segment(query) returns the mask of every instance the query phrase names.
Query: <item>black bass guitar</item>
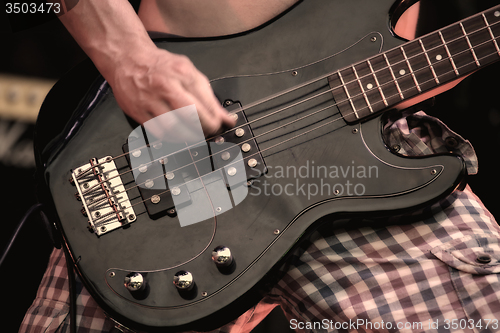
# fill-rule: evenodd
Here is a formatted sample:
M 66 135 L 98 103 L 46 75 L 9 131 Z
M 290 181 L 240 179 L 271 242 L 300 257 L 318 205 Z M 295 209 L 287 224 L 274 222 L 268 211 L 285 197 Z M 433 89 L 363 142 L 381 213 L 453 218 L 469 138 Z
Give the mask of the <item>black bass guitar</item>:
M 142 128 L 127 118 L 117 104 L 112 91 L 90 62 L 82 64 L 57 83 L 44 102 L 38 121 L 36 133 L 36 154 L 41 195 L 83 282 L 100 306 L 115 320 L 133 329 L 153 331 L 208 330 L 233 319 L 258 301 L 271 271 L 282 263 L 288 253 L 323 220 L 340 227 L 344 217 L 371 217 L 395 214 L 427 205 L 451 193 L 461 183 L 465 172 L 464 163 L 458 156 L 447 154 L 418 158 L 402 157 L 386 146 L 381 135 L 383 118 L 394 105 L 470 73 L 500 58 L 500 7 L 496 7 L 410 42 L 395 37 L 390 27 L 412 2 L 388 0 L 316 0 L 300 2 L 274 20 L 245 33 L 217 38 L 157 40 L 157 47 L 187 55 L 208 78 L 218 99 L 238 119 L 236 127 L 216 137 L 171 151 L 144 134 Z

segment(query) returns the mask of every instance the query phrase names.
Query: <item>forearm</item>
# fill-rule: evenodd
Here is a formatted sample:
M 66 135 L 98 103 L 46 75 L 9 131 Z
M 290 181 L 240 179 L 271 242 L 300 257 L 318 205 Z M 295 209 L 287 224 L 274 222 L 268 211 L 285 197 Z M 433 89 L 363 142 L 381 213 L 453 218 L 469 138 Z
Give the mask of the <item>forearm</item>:
M 115 71 L 126 62 L 137 61 L 150 50 L 156 47 L 149 37 L 142 23 L 127 0 L 81 0 L 70 11 L 60 17 L 61 21 L 85 52 L 93 61 L 103 76 L 113 85 Z
M 79 0 L 75 6 L 59 18 L 81 47 L 87 54 L 110 85 L 117 103 L 126 114 L 141 124 L 166 113 L 190 105 L 196 105 L 204 135 L 211 135 L 217 132 L 223 124 L 234 126 L 235 121 L 222 107 L 214 95 L 206 76 L 199 72 L 187 57 L 171 53 L 156 47 L 149 37 L 141 21 L 127 0 Z M 177 123 L 159 125 L 155 134 L 156 138 L 162 138 L 164 133 L 170 131 Z

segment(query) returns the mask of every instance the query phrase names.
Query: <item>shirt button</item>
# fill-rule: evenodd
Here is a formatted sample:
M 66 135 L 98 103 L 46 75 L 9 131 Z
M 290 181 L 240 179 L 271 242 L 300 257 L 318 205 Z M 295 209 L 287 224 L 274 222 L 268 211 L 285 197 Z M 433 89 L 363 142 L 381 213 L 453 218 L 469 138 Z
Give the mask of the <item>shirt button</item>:
M 476 260 L 478 260 L 476 261 L 482 264 L 486 264 L 490 263 L 492 259 L 491 258 L 489 255 L 482 255 L 478 256 Z
M 445 145 L 449 148 L 456 148 L 458 146 L 458 142 L 456 138 L 450 136 L 445 139 Z

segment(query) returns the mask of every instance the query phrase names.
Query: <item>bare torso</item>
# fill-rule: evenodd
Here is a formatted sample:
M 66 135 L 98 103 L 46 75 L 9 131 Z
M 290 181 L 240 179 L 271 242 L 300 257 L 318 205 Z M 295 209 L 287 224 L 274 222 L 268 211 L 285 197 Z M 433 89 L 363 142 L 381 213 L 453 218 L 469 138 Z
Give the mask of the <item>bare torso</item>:
M 256 27 L 270 20 L 295 4 L 299 0 L 142 0 L 139 12 L 139 16 L 147 30 L 174 34 L 187 37 L 202 37 L 228 35 L 245 31 Z M 419 4 L 418 2 L 399 19 L 395 30 L 399 36 L 413 40 L 419 11 Z M 448 89 L 457 84 L 459 80 L 453 82 L 401 104 L 399 108 L 405 108 Z
M 139 16 L 148 31 L 164 32 L 189 37 L 201 37 L 227 35 L 248 30 L 258 26 L 273 18 L 293 5 L 298 0 L 142 0 L 139 12 Z

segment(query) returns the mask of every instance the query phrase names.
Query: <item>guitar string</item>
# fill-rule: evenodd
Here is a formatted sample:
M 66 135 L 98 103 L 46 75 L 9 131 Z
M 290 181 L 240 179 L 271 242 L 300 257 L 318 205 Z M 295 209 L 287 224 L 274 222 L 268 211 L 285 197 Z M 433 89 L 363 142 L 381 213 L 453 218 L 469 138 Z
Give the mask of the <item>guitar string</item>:
M 286 126 L 292 123 L 303 119 L 313 115 L 314 114 L 324 111 L 329 108 L 336 105 L 337 104 L 334 104 L 329 106 L 322 109 L 316 111 L 312 114 L 307 115 L 294 120 L 282 126 Z M 243 143 L 254 139 L 260 136 L 269 134 L 271 132 L 275 130 L 271 130 L 251 138 L 239 143 Z M 136 187 L 138 187 L 145 184 L 145 182 L 138 184 L 125 190 L 125 192 L 130 190 Z M 98 183 L 91 188 L 87 190 L 86 194 L 93 191 L 92 189 L 98 186 L 101 183 Z M 174 172 L 179 170 L 192 164 L 193 163 L 186 165 L 177 169 L 169 171 L 170 172 Z M 497 53 L 497 52 L 486 55 L 478 60 L 481 60 L 492 55 Z M 106 199 L 107 198 L 103 198 L 94 203 L 97 205 L 101 203 L 102 201 Z M 474 63 L 475 62 L 471 62 L 460 67 L 457 69 L 461 69 L 461 68 L 469 65 Z M 198 160 L 200 161 L 207 158 L 212 157 L 215 155 L 210 155 L 206 157 L 203 157 L 205 158 Z M 157 179 L 155 178 L 163 177 L 165 174 L 160 175 L 160 176 L 152 178 L 152 180 Z M 433 79 L 420 83 L 423 84 L 433 81 Z M 227 148 L 217 153 L 220 153 L 231 148 Z M 102 182 L 104 182 L 108 181 L 112 178 L 118 177 L 116 176 L 115 176 Z M 256 154 L 253 154 L 245 158 L 253 157 L 252 156 Z M 334 121 L 342 119 L 343 118 L 339 118 L 334 120 Z M 133 169 L 123 173 L 131 172 Z M 444 74 L 452 73 L 454 71 L 450 71 L 450 72 Z M 414 89 L 413 87 L 411 88 L 406 90 Z M 389 96 L 389 98 L 394 96 L 398 95 L 393 95 L 393 96 Z M 380 101 L 376 103 L 380 103 L 383 101 Z M 119 194 L 123 192 L 120 192 L 116 194 Z M 325 119 L 321 119 L 323 120 L 327 119 L 326 117 Z M 259 150 L 262 151 L 264 150 Z
M 288 123 L 254 137 L 248 139 L 239 143 L 242 144 L 252 140 L 260 136 L 269 134 L 271 132 L 279 129 L 298 121 L 314 115 L 327 109 L 340 104 L 347 101 L 346 99 L 322 109 L 318 110 L 312 113 L 302 117 L 296 119 Z M 295 106 L 304 102 L 304 101 L 308 101 L 320 96 L 326 93 L 330 93 L 336 89 L 342 89 L 342 87 L 335 87 L 326 91 L 289 105 L 281 109 L 275 111 L 267 115 L 247 123 L 240 125 L 234 129 L 239 128 L 248 124 L 259 120 L 267 116 L 277 113 Z M 123 175 L 134 171 L 142 167 L 147 166 L 162 159 L 185 150 L 196 145 L 192 145 L 182 149 L 173 153 L 166 155 L 142 165 L 114 176 L 106 181 Z M 425 67 L 401 76 L 399 78 L 407 77 L 418 72 L 419 71 L 429 69 Z M 357 110 L 360 111 L 364 110 L 384 101 L 382 100 L 366 106 Z M 355 80 L 349 82 L 347 83 L 360 82 L 364 78 L 372 75 L 370 74 Z M 92 191 L 95 187 L 99 186 L 102 182 L 101 182 L 86 190 L 85 194 Z M 450 58 L 445 58 L 439 61 L 438 61 L 433 64 L 434 66 L 441 62 L 445 62 L 450 60 Z M 352 96 L 349 100 L 362 96 L 367 94 L 363 92 L 360 94 Z M 455 57 L 461 54 L 461 53 L 470 52 L 470 49 L 467 49 L 458 53 L 454 55 Z M 481 46 L 481 45 L 492 42 L 492 40 L 488 40 L 480 44 L 475 45 L 475 47 Z M 394 80 L 378 86 L 382 87 L 385 85 L 394 83 Z M 432 50 L 432 48 L 417 55 L 420 56 L 425 53 L 425 54 Z M 98 166 L 101 164 L 107 163 L 107 160 L 102 162 L 94 165 L 94 167 Z M 214 154 L 205 157 L 199 160 L 200 161 L 204 159 L 209 158 L 214 156 Z M 497 53 L 496 51 L 495 53 L 489 54 L 479 60 L 483 59 Z M 420 85 L 433 81 L 435 79 L 432 79 L 425 82 L 420 83 Z M 219 151 L 218 154 L 219 154 L 231 148 L 226 148 L 226 149 Z M 473 62 L 467 64 L 460 67 L 461 68 L 473 64 Z M 469 34 L 471 34 L 484 29 L 483 27 L 479 29 Z M 448 42 L 449 43 L 464 37 L 465 36 L 460 37 Z M 87 170 L 79 174 L 82 176 L 77 178 L 77 179 L 82 177 Z M 115 159 L 126 155 L 125 153 L 114 158 Z M 351 112 L 342 117 L 354 114 L 354 112 Z M 452 71 L 445 73 L 439 75 L 442 75 L 452 73 Z M 388 98 L 397 96 L 397 94 L 389 97 Z M 169 171 L 174 172 L 178 170 L 178 169 L 174 170 Z M 415 89 L 413 87 L 406 90 Z M 442 45 L 437 46 L 442 48 Z M 92 166 L 88 169 L 91 170 Z M 330 74 L 325 77 L 332 75 Z M 489 27 L 485 27 L 486 29 Z M 406 61 L 402 61 L 401 63 Z M 185 166 L 189 166 L 189 164 Z M 391 65 L 394 66 L 395 64 Z
M 321 77 L 304 83 L 297 87 L 293 87 L 287 90 L 268 97 L 263 101 L 267 101 L 285 94 L 305 86 L 309 84 L 313 83 L 332 75 L 332 73 Z M 500 22 L 496 22 L 491 25 L 484 16 L 485 12 L 476 14 L 478 16 L 483 15 L 486 25 L 472 32 L 467 33 L 462 36 L 460 36 L 453 40 L 444 43 L 443 45 L 447 45 L 452 42 L 477 32 L 486 29 L 490 29 L 494 25 Z M 305 101 L 301 101 L 297 103 L 275 111 L 262 117 L 246 123 L 240 125 L 236 127 L 221 134 L 222 135 L 229 132 L 246 125 L 260 120 L 264 118 L 287 109 Z M 235 113 L 242 111 L 263 103 L 261 99 L 260 101 L 255 102 L 244 107 L 232 111 Z M 360 94 L 339 102 L 337 104 L 348 101 L 352 101 L 355 97 L 363 96 L 367 97 L 365 92 L 363 92 Z M 330 90 L 317 95 L 318 96 L 313 96 L 305 100 L 306 101 L 323 94 L 333 91 L 338 88 L 339 89 L 344 88 L 341 86 L 339 87 L 335 87 Z M 364 78 L 371 76 L 371 73 L 367 75 L 349 82 L 346 85 L 350 83 L 357 82 L 360 84 L 360 81 Z M 425 48 L 423 53 L 416 54 L 416 55 L 406 59 L 410 60 L 414 57 L 420 56 L 429 52 L 434 49 L 425 50 Z M 77 178 L 78 179 L 82 177 L 92 169 L 92 167 L 90 167 L 78 175 Z M 151 164 L 158 160 L 160 160 L 166 156 L 156 159 L 146 164 L 147 165 Z M 113 160 L 128 154 L 126 153 L 114 157 Z M 412 41 L 412 42 L 416 42 L 421 39 L 427 36 L 426 35 Z M 473 47 L 477 47 L 485 43 L 491 42 L 491 40 L 484 42 Z M 394 66 L 400 63 L 404 63 L 406 60 L 401 61 L 401 62 L 390 65 L 390 66 Z M 454 55 L 455 56 L 463 52 L 471 51 L 469 49 Z M 94 167 L 107 162 L 107 161 L 102 162 L 97 164 Z M 414 72 L 413 73 L 426 69 L 425 67 Z M 167 155 L 167 157 L 173 154 L 178 153 L 174 151 L 174 153 Z M 439 45 L 433 49 L 438 48 L 442 46 L 442 45 Z M 343 70 L 342 69 L 333 73 L 334 74 Z M 441 61 L 445 61 L 450 58 L 446 58 Z M 207 138 L 205 142 L 211 139 L 212 138 Z M 185 147 L 181 150 L 177 152 L 187 149 Z M 385 84 L 390 84 L 393 82 L 388 82 Z M 350 112 L 352 113 L 346 114 L 346 116 L 354 113 Z M 350 67 L 354 67 L 357 65 L 355 64 Z M 437 32 L 434 32 L 427 35 L 430 35 Z M 380 70 L 384 70 L 388 68 L 383 68 Z M 384 85 L 378 85 L 380 88 Z M 366 109 L 364 106 L 361 110 Z M 142 167 L 142 165 L 134 169 Z M 460 23 L 455 23 L 456 26 Z M 445 28 L 442 29 L 438 31 L 444 30 Z M 373 72 L 374 75 L 377 71 Z M 195 144 L 190 147 L 196 146 Z M 150 146 L 149 144 L 144 147 Z M 490 9 L 491 12 L 494 9 Z M 471 17 L 465 20 L 473 18 Z M 134 170 L 130 170 L 129 173 Z M 392 51 L 390 50 L 385 53 Z M 144 148 L 141 147 L 137 149 Z M 407 75 L 411 75 L 411 73 Z M 493 39 L 496 40 L 496 38 Z M 402 78 L 402 76 L 399 77 Z
M 214 170 L 215 171 L 219 171 L 231 165 L 240 161 L 244 161 L 252 157 L 265 151 L 276 147 L 280 145 L 317 130 L 327 125 L 329 125 L 344 118 L 340 117 L 339 118 L 335 118 L 323 124 L 309 130 L 287 139 L 269 147 L 260 150 L 244 158 L 233 161 L 221 168 Z M 101 223 L 103 222 L 98 222 L 106 217 L 117 213 L 145 202 L 151 199 L 153 197 L 149 197 L 133 204 L 131 206 L 118 210 L 117 212 L 113 211 L 101 216 L 95 220 L 95 224 Z M 122 192 L 114 194 L 112 195 L 115 196 L 120 194 L 131 190 L 138 187 L 145 183 L 141 183 L 126 189 Z M 178 186 L 185 185 L 193 181 L 198 180 L 203 177 L 199 177 L 188 181 Z M 166 194 L 172 190 L 168 189 L 155 195 L 159 195 Z M 460 69 L 471 64 L 475 63 L 475 61 L 465 64 L 457 68 Z M 488 55 L 478 59 L 480 60 L 497 53 L 496 52 Z M 161 177 L 163 178 L 165 174 L 162 174 L 158 176 L 151 179 L 155 179 Z M 434 81 L 430 79 L 422 83 L 423 84 Z M 170 172 L 178 171 L 186 166 L 184 166 Z M 127 201 L 123 201 L 116 203 L 119 204 Z M 455 71 L 450 71 L 447 73 L 452 73 Z M 109 198 L 106 198 L 102 200 L 104 201 Z M 389 97 L 398 96 L 397 95 L 395 95 Z M 322 120 L 329 119 L 326 118 Z M 408 89 L 404 91 L 408 91 Z
M 375 76 L 376 73 L 393 67 L 399 64 L 404 64 L 407 60 L 427 54 L 432 51 L 475 33 L 486 29 L 486 30 L 500 23 L 500 20 L 491 24 L 487 24 L 483 27 L 471 32 L 462 35 L 452 40 L 448 41 L 433 48 L 424 51 L 401 61 L 395 63 L 369 74 L 348 82 L 342 86 L 338 86 L 323 92 L 277 110 L 253 120 L 237 126 L 219 135 L 207 139 L 203 142 L 206 142 L 212 139 L 253 123 L 307 101 L 338 89 L 342 90 L 346 86 L 351 83 L 356 83 L 360 84 L 363 79 L 368 77 Z M 284 95 L 288 93 L 299 89 L 328 77 L 344 70 L 345 69 L 353 68 L 357 65 L 363 63 L 368 60 L 364 60 L 362 61 L 340 70 L 311 80 L 299 85 L 249 104 L 246 106 L 231 111 L 232 114 L 254 107 L 270 100 Z M 362 93 L 348 98 L 348 99 L 337 102 L 336 105 L 350 101 L 361 96 L 366 96 L 366 92 L 362 92 Z M 147 163 L 146 166 L 164 158 L 187 149 L 187 147 L 180 150 L 157 159 Z M 399 79 L 412 75 L 422 70 L 429 69 L 425 67 L 399 77 Z M 93 168 L 89 167 L 77 176 L 77 179 L 81 178 Z M 474 46 L 473 48 L 495 41 L 499 37 L 495 37 L 494 39 L 483 42 Z M 436 33 L 437 32 L 432 32 L 432 33 L 425 35 L 410 42 L 418 43 L 419 40 Z M 429 66 L 433 66 L 441 62 L 447 61 L 451 58 L 447 57 Z M 123 153 L 112 158 L 113 160 L 127 155 L 129 153 Z M 453 55 L 456 57 L 462 53 L 471 51 L 470 48 Z M 370 107 L 372 105 L 382 102 L 382 101 L 371 104 L 358 110 L 360 111 Z M 390 81 L 378 86 L 382 89 L 382 87 L 395 82 Z M 204 141 L 200 141 L 201 142 L 193 144 L 189 147 L 193 148 Z M 401 46 L 387 51 L 384 54 L 405 46 Z M 140 149 L 151 146 L 151 143 L 145 146 L 136 148 L 136 149 Z M 127 173 L 144 166 L 142 165 L 126 172 Z M 95 167 L 108 161 L 104 161 L 93 166 Z M 346 116 L 354 114 L 355 112 L 346 113 Z M 476 14 L 478 16 L 483 15 L 486 11 L 485 12 Z M 474 16 L 472 16 L 462 21 L 470 19 Z M 437 31 L 443 31 L 446 27 L 444 28 Z M 460 23 L 458 22 L 453 25 L 457 25 Z M 276 130 L 281 129 L 278 126 Z M 117 175 L 120 176 L 125 173 Z M 395 81 L 397 83 L 397 78 Z M 488 56 L 496 53 L 493 53 Z

